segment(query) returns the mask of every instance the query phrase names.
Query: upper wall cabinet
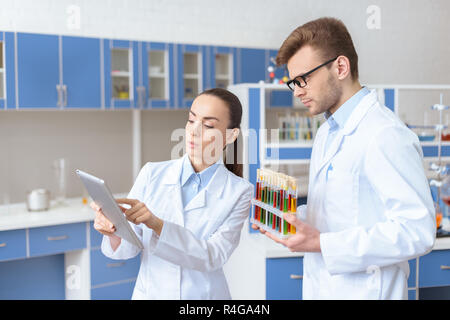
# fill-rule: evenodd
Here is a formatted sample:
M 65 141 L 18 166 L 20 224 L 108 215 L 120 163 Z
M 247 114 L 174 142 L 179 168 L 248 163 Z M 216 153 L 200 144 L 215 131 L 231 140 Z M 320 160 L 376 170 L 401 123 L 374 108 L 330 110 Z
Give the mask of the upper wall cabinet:
M 210 67 L 207 62 L 207 57 L 209 56 L 208 51 L 206 46 L 181 44 L 176 46 L 177 54 L 177 58 L 175 62 L 176 76 L 177 98 L 178 106 L 181 108 L 189 108 L 197 95 L 210 86 L 208 82 L 210 78 Z
M 221 47 L 213 46 L 209 47 L 210 53 L 210 67 L 211 65 L 210 74 L 210 87 L 214 88 L 214 87 L 226 89 L 228 85 L 238 82 L 236 77 L 238 73 L 237 70 L 237 65 L 238 60 L 236 55 L 237 49 L 229 47 Z
M 14 42 L 15 34 L 11 32 L 0 32 L 0 109 L 10 108 L 15 108 L 16 104 L 15 79 L 15 44 Z
M 175 83 L 174 56 L 174 44 L 150 42 L 141 42 L 139 76 L 140 85 L 138 89 L 143 100 L 141 104 L 145 108 L 167 108 L 175 106 L 175 94 L 176 88 Z
M 22 33 L 17 33 L 16 40 L 17 56 L 17 94 L 16 105 L 20 108 L 98 108 L 102 106 L 101 93 L 101 52 L 100 39 Z
M 63 107 L 70 108 L 100 108 L 104 103 L 102 102 L 101 57 L 101 40 L 93 38 L 72 37 L 62 36 L 62 52 L 60 55 L 62 58 L 62 77 L 61 81 L 63 94 Z
M 105 99 L 106 108 L 124 108 L 139 107 L 138 103 L 142 101 L 142 93 L 137 89 L 140 85 L 138 72 L 139 68 L 139 43 L 135 41 L 117 40 L 104 40 L 104 55 Z
M 59 109 L 78 108 L 98 109 L 131 108 L 147 109 L 156 108 L 189 108 L 197 95 L 205 90 L 216 87 L 223 88 L 236 83 L 252 83 L 269 80 L 267 67 L 270 63 L 270 57 L 276 55 L 275 50 L 245 48 L 148 42 L 23 33 L 0 32 L 0 109 L 31 108 Z
M 258 49 L 242 48 L 238 49 L 240 57 L 239 66 L 240 72 L 238 82 L 241 83 L 256 83 L 262 80 L 268 80 L 267 67 L 269 63 L 269 55 L 268 50 Z

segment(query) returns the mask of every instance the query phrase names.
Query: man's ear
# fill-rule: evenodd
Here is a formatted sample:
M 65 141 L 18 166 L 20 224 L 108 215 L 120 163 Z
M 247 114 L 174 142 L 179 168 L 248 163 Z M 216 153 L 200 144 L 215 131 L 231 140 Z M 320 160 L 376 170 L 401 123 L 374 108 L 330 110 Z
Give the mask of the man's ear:
M 226 132 L 226 142 L 227 146 L 229 144 L 235 143 L 233 142 L 238 138 L 240 131 L 240 129 L 238 128 L 235 128 L 231 129 L 227 129 Z

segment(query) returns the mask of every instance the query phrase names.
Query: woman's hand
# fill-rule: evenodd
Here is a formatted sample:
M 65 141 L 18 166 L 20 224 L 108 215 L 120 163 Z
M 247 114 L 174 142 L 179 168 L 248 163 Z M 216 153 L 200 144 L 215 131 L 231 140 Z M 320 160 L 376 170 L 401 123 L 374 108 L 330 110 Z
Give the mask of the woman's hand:
M 107 236 L 110 238 L 111 248 L 112 248 L 114 252 L 120 244 L 121 242 L 121 238 L 114 234 L 116 230 L 115 226 L 106 218 L 102 212 L 101 208 L 94 202 L 91 202 L 90 206 L 96 212 L 96 216 L 94 220 L 94 229 L 101 233 L 102 234 Z
M 116 201 L 128 220 L 137 225 L 143 223 L 149 228 L 154 230 L 159 236 L 161 232 L 163 225 L 163 221 L 154 215 L 147 207 L 144 203 L 134 199 L 120 198 L 122 199 L 116 199 Z M 127 209 L 119 205 L 121 204 L 126 204 L 131 206 L 131 208 Z
M 102 234 L 108 236 L 112 236 L 116 230 L 115 226 L 106 218 L 102 212 L 101 208 L 94 202 L 91 202 L 90 207 L 95 211 L 96 215 L 94 221 L 94 226 L 95 230 L 96 230 Z

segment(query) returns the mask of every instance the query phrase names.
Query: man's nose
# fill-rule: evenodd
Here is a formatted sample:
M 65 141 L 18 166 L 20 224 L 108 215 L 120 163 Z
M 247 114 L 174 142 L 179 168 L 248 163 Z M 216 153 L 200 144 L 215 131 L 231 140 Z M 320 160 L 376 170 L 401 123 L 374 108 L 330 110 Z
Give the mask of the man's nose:
M 298 87 L 300 86 L 295 85 L 294 94 L 294 96 L 300 98 L 306 94 L 306 90 L 303 88 Z

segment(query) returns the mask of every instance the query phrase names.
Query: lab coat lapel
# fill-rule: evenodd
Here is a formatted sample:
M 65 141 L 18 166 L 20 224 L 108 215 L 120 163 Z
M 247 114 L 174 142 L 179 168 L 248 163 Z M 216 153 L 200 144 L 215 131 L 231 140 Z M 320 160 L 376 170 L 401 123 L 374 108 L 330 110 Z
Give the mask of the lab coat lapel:
M 217 168 L 213 176 L 206 187 L 200 192 L 188 203 L 184 209 L 186 211 L 201 208 L 206 206 L 207 197 L 210 195 L 214 195 L 219 198 L 220 198 L 226 183 L 227 175 L 226 168 L 221 163 Z
M 351 114 L 348 120 L 343 129 L 339 130 L 336 137 L 333 141 L 329 149 L 330 150 L 325 150 L 325 155 L 321 159 L 320 155 L 323 154 L 323 149 L 325 146 L 327 132 L 324 136 L 320 144 L 321 148 L 320 153 L 318 153 L 320 161 L 320 164 L 317 169 L 315 173 L 315 178 L 319 174 L 322 169 L 333 159 L 340 149 L 342 142 L 345 137 L 353 132 L 357 127 L 359 123 L 374 104 L 377 100 L 376 92 L 377 91 L 373 90 L 364 97 Z
M 180 180 L 182 168 L 183 160 L 186 155 L 176 161 L 175 160 L 171 167 L 167 168 L 163 179 L 162 184 L 167 187 L 167 195 L 166 199 L 172 203 L 175 209 L 174 221 L 180 225 L 184 225 L 184 221 L 182 200 Z

